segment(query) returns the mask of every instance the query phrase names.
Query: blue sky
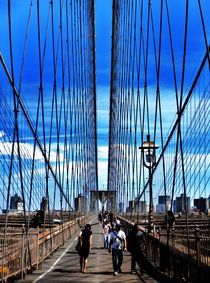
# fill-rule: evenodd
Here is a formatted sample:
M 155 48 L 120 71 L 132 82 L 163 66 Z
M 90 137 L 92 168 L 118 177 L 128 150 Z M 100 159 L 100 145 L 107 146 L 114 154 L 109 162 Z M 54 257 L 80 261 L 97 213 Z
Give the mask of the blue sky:
M 111 53 L 110 49 L 111 33 L 111 9 L 112 1 L 104 1 L 103 6 L 99 0 L 96 3 L 96 27 L 97 81 L 98 109 L 98 127 L 99 149 L 99 184 L 106 183 L 104 172 L 106 172 L 106 155 L 108 151 L 106 147 L 105 139 L 108 125 L 108 102 L 110 71 L 110 63 Z M 161 65 L 161 90 L 163 127 L 165 140 L 169 131 L 176 117 L 176 103 L 174 91 L 170 48 L 169 38 L 166 14 L 166 10 L 164 7 L 163 12 L 163 29 L 162 42 Z M 205 45 L 198 5 L 198 1 L 189 1 L 189 18 L 188 27 L 187 50 L 185 72 L 184 97 L 186 96 L 194 78 L 200 63 L 205 53 Z M 184 37 L 185 6 L 186 1 L 179 0 L 175 2 L 168 1 L 174 48 L 175 61 L 176 67 L 179 93 L 181 79 Z M 150 119 L 152 124 L 154 120 L 156 81 L 154 65 L 154 56 L 151 50 L 149 54 L 148 77 L 149 84 L 148 89 L 149 97 Z M 155 36 L 157 47 L 158 37 L 160 1 L 152 1 L 152 9 L 155 27 Z M 210 9 L 208 1 L 201 1 L 202 8 L 207 36 L 208 40 L 210 37 L 210 19 L 208 15 Z M 146 31 L 146 11 L 145 13 L 143 27 Z M 158 129 L 157 141 L 160 145 L 160 133 Z M 147 9 L 147 2 L 143 1 L 145 5 L 144 9 Z M 132 3 L 141 3 L 141 1 L 135 1 Z
M 97 107 L 98 156 L 99 189 L 105 189 L 107 186 L 107 174 L 109 115 L 110 80 L 111 50 L 112 14 L 112 0 L 95 0 L 95 7 L 96 54 Z M 196 73 L 196 71 L 205 52 L 205 47 L 198 7 L 198 2 L 195 0 L 189 1 L 189 26 L 186 65 L 186 74 L 185 95 Z M 172 76 L 169 47 L 169 41 L 167 29 L 165 9 L 164 8 L 163 30 L 161 80 L 162 82 L 161 89 L 163 105 L 162 104 L 165 137 L 175 118 L 176 112 L 174 90 L 170 80 Z M 37 62 L 33 60 L 37 55 L 35 46 L 37 46 L 37 37 L 33 35 L 36 28 L 35 8 L 32 8 L 31 26 L 28 38 L 28 42 L 26 54 L 25 69 L 23 78 L 22 93 L 25 100 L 33 116 L 36 109 L 35 102 L 37 99 L 37 83 L 39 79 L 37 71 L 38 67 Z M 23 45 L 30 1 L 20 0 L 12 0 L 12 8 L 14 51 L 14 61 L 16 72 L 16 80 L 18 83 L 20 74 Z M 173 33 L 175 55 L 178 77 L 178 81 L 180 81 L 182 64 L 183 48 L 184 19 L 185 11 L 185 1 L 181 0 L 174 1 L 170 0 L 169 5 L 171 22 L 171 26 Z M 7 1 L 0 0 L 0 50 L 8 67 L 10 64 L 8 42 L 8 34 Z M 154 111 L 155 88 L 156 88 L 155 82 L 153 53 L 152 50 L 150 54 L 151 62 L 148 67 L 149 67 L 150 76 L 149 94 L 151 113 Z M 210 33 L 209 1 L 203 0 L 201 2 L 203 10 L 208 41 L 209 43 Z M 40 0 L 41 10 L 41 21 L 43 26 L 42 41 L 43 42 L 49 4 L 48 0 Z M 45 87 L 46 103 L 51 103 L 46 99 L 51 95 L 52 73 L 49 68 L 45 68 Z M 152 1 L 152 5 L 155 27 L 157 32 L 159 23 L 158 17 L 160 1 Z M 1 82 L 1 87 L 5 87 L 5 80 L 1 68 L 0 72 Z M 56 30 L 58 30 L 59 20 L 56 16 L 55 22 Z M 51 65 L 53 60 L 50 60 L 45 63 Z M 158 31 L 155 35 L 158 42 Z M 151 114 L 151 122 L 155 115 Z M 60 1 L 54 1 L 56 6 Z M 46 110 L 46 120 L 49 116 Z M 55 13 L 58 13 L 58 9 L 55 9 Z
M 109 113 L 110 79 L 111 69 L 110 71 L 111 59 L 111 43 L 112 21 L 112 1 L 110 0 L 103 1 L 99 0 L 96 0 L 95 5 L 95 17 L 96 39 L 96 58 L 97 80 L 97 113 L 98 147 L 98 155 L 99 185 L 99 189 L 106 189 L 107 185 L 107 178 L 108 162 L 107 164 L 108 156 L 108 141 Z
M 111 33 L 112 1 L 104 1 L 96 0 L 96 44 L 97 78 L 97 97 L 98 121 L 99 169 L 99 187 L 106 183 L 106 179 L 107 161 L 106 157 L 108 153 L 107 142 L 108 133 L 109 97 L 110 68 L 111 52 Z M 172 83 L 173 79 L 170 48 L 168 30 L 166 15 L 166 10 L 164 7 L 163 14 L 162 56 L 161 59 L 161 83 L 162 115 L 164 127 L 164 138 L 166 139 L 169 131 L 176 117 L 176 102 L 174 92 L 174 87 Z M 198 5 L 198 1 L 189 1 L 189 13 L 188 32 L 185 80 L 184 89 L 184 97 L 186 96 L 194 78 L 198 67 L 205 53 L 205 45 Z M 184 37 L 185 1 L 180 0 L 176 1 L 168 1 L 173 39 L 175 60 L 179 92 L 180 87 L 182 64 Z M 148 89 L 149 93 L 150 122 L 154 121 L 155 98 L 156 86 L 156 81 L 154 69 L 154 54 L 150 42 L 149 61 L 149 76 L 148 74 L 149 85 Z M 208 1 L 201 1 L 202 8 L 207 36 L 208 40 L 210 37 L 210 19 L 208 14 L 210 9 Z M 156 41 L 158 42 L 159 13 L 160 9 L 160 1 L 152 1 L 152 8 L 156 33 L 155 34 Z M 145 1 L 144 14 L 145 12 L 144 29 L 146 29 L 146 17 L 147 1 Z M 158 140 L 160 145 L 160 134 L 158 133 Z M 141 3 L 141 1 L 136 2 Z

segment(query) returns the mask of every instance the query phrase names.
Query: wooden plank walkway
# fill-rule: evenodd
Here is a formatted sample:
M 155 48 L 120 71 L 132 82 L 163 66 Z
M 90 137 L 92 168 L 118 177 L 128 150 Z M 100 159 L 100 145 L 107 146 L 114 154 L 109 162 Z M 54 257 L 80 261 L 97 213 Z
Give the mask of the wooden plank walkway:
M 88 270 L 86 274 L 80 272 L 79 257 L 75 249 L 75 247 L 77 240 L 76 236 L 68 241 L 59 251 L 54 254 L 52 258 L 46 260 L 41 270 L 34 271 L 33 274 L 27 275 L 26 279 L 15 281 L 19 283 L 40 282 L 64 282 L 72 282 L 77 283 L 82 282 L 93 283 L 122 282 L 130 283 L 143 282 L 155 283 L 157 281 L 150 277 L 145 273 L 141 276 L 138 268 L 136 274 L 130 274 L 130 265 L 131 257 L 129 252 L 124 253 L 124 259 L 122 267 L 122 273 L 117 276 L 113 275 L 112 259 L 111 256 L 106 249 L 103 249 L 103 238 L 101 226 L 97 222 L 96 218 L 91 221 L 93 236 L 93 246 L 88 261 Z

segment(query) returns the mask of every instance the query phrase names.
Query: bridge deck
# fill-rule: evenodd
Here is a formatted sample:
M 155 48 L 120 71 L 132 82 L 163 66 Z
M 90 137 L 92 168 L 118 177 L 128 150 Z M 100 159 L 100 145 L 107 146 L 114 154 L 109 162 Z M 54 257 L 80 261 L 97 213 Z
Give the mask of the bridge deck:
M 117 276 L 113 276 L 113 272 L 111 254 L 109 254 L 107 250 L 103 249 L 103 237 L 101 227 L 97 222 L 97 220 L 93 219 L 90 224 L 96 224 L 92 226 L 93 236 L 93 247 L 90 254 L 88 262 L 88 270 L 86 274 L 80 272 L 79 260 L 79 256 L 75 250 L 76 239 L 76 235 L 63 246 L 59 251 L 55 253 L 53 257 L 49 259 L 43 264 L 43 268 L 39 270 L 35 271 L 30 275 L 28 275 L 26 279 L 17 281 L 18 283 L 39 282 L 86 282 L 90 283 L 95 282 L 105 283 L 110 282 L 125 282 L 129 283 L 140 282 L 149 282 L 153 283 L 158 281 L 156 281 L 145 273 L 141 275 L 139 267 L 136 274 L 130 274 L 130 263 L 131 257 L 129 252 L 124 253 L 124 259 L 122 267 L 122 273 Z

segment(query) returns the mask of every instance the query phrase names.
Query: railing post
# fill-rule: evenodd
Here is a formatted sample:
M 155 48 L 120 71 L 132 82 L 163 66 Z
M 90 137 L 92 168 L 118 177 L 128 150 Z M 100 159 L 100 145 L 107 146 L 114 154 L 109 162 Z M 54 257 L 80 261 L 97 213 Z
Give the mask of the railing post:
M 175 245 L 175 229 L 173 225 L 171 232 L 172 230 L 172 248 L 174 251 Z
M 69 222 L 69 239 L 71 236 L 71 219 Z
M 161 228 L 160 225 L 158 229 L 159 239 L 159 244 L 161 240 Z
M 21 260 L 21 279 L 23 279 L 24 269 L 24 264 L 25 250 L 24 251 L 25 247 L 24 239 L 25 235 L 25 229 L 26 228 L 22 227 L 22 245 Z
M 38 270 L 39 262 L 39 228 L 37 228 L 36 243 L 36 270 Z
M 196 254 L 197 264 L 200 264 L 201 260 L 201 254 L 200 239 L 200 229 L 197 227 L 195 231 L 195 235 L 196 247 Z

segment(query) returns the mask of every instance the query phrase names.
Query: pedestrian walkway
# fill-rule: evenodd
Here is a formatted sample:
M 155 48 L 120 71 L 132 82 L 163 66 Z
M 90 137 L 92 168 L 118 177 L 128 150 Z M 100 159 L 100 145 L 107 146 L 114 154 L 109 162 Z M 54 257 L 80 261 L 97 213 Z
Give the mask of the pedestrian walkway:
M 118 276 L 114 276 L 111 256 L 106 249 L 103 249 L 103 240 L 102 229 L 96 218 L 89 223 L 92 225 L 93 239 L 93 247 L 89 256 L 87 273 L 80 273 L 79 257 L 75 249 L 77 241 L 76 235 L 57 252 L 54 254 L 53 258 L 46 260 L 41 270 L 34 271 L 32 275 L 28 275 L 26 279 L 16 281 L 19 283 L 40 282 L 64 282 L 72 282 L 77 283 L 81 282 L 92 283 L 123 282 L 129 283 L 142 282 L 148 282 L 152 283 L 157 282 L 146 274 L 140 275 L 140 270 L 138 270 L 136 274 L 130 274 L 130 265 L 131 257 L 129 252 L 124 253 L 124 259 L 122 267 L 122 272 Z

